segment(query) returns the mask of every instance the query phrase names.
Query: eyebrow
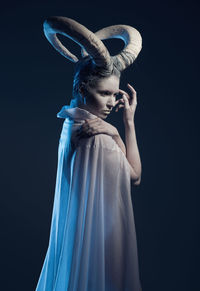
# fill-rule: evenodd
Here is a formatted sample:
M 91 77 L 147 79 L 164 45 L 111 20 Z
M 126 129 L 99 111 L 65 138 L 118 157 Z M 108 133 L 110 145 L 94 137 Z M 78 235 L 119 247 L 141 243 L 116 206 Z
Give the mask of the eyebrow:
M 107 92 L 112 93 L 112 91 L 108 90 L 97 90 L 100 92 Z M 118 91 L 113 94 L 119 94 L 119 91 Z

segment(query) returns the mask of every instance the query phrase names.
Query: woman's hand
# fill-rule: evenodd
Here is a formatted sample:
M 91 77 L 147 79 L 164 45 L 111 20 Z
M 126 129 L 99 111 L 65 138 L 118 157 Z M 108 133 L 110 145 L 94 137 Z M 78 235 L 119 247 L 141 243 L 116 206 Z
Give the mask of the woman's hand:
M 114 126 L 107 122 L 106 122 L 100 118 L 96 117 L 98 118 L 92 119 L 86 119 L 85 122 L 78 131 L 77 134 L 77 136 L 78 138 L 90 136 L 102 133 L 107 134 L 114 138 L 115 137 L 119 135 L 118 131 Z
M 127 122 L 133 121 L 136 108 L 137 104 L 137 98 L 135 89 L 128 83 L 128 88 L 130 89 L 131 93 L 130 95 L 126 92 L 120 89 L 119 88 L 119 92 L 123 95 L 122 98 L 117 100 L 115 105 L 118 105 L 115 111 L 116 113 L 122 107 L 124 107 L 123 115 L 123 119 L 124 123 L 129 123 Z

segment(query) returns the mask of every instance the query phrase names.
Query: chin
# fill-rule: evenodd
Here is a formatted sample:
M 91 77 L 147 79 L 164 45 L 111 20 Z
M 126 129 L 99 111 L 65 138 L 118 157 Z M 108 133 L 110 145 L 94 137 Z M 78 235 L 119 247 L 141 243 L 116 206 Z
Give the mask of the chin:
M 106 119 L 110 113 L 106 113 L 102 111 L 103 112 L 98 112 L 98 114 L 96 114 L 98 117 L 102 119 Z
M 108 116 L 108 114 L 101 114 L 103 115 L 99 118 L 106 119 Z

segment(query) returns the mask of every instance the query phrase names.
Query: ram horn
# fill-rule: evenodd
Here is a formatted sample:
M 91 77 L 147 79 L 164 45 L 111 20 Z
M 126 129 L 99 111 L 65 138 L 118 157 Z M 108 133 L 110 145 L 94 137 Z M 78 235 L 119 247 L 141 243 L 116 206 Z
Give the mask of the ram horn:
M 46 19 L 43 24 L 44 32 L 45 36 L 55 49 L 62 55 L 71 61 L 76 63 L 79 59 L 67 49 L 61 42 L 57 37 L 57 33 L 61 34 L 71 39 L 79 45 L 80 45 L 83 50 L 84 48 L 92 58 L 96 66 L 100 67 L 108 71 L 108 72 L 112 72 L 113 66 L 113 61 L 107 49 L 102 41 L 92 32 L 82 25 L 76 21 L 72 19 L 66 17 L 58 16 L 51 16 Z
M 122 39 L 124 41 L 125 45 L 122 51 L 118 54 L 114 56 L 111 56 L 111 60 L 112 58 L 115 65 L 116 64 L 119 70 L 122 71 L 132 64 L 135 60 L 140 52 L 142 48 L 142 39 L 141 35 L 138 30 L 130 26 L 126 25 L 112 25 L 114 26 L 109 26 L 102 29 L 96 32 L 95 33 L 95 34 L 98 38 L 102 40 L 114 38 Z M 88 55 L 86 51 L 82 48 L 82 56 L 84 56 Z

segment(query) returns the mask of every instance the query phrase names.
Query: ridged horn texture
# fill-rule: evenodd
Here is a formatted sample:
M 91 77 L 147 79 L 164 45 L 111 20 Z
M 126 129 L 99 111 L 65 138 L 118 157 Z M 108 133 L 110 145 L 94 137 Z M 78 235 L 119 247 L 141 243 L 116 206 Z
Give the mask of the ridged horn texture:
M 111 72 L 113 68 L 112 60 L 108 51 L 104 44 L 94 33 L 89 30 L 84 26 L 72 19 L 66 17 L 58 16 L 53 16 L 48 18 L 43 22 L 44 33 L 47 39 L 58 52 L 68 59 L 73 62 L 77 62 L 78 58 L 73 54 L 64 46 L 62 44 L 56 35 L 58 33 L 68 37 L 74 41 L 87 51 L 87 52 L 93 59 L 97 67 L 101 67 Z
M 94 33 L 89 30 L 84 26 L 72 19 L 66 17 L 58 16 L 53 16 L 48 18 L 43 22 L 44 33 L 47 39 L 58 52 L 68 59 L 73 62 L 77 62 L 78 58 L 67 49 L 59 40 L 56 35 L 58 33 L 63 35 L 71 39 L 81 46 L 82 50 L 82 56 L 86 56 L 89 55 L 93 60 L 96 66 L 100 67 L 105 70 L 109 73 L 111 73 L 113 69 L 113 65 L 117 66 L 120 71 L 122 71 L 132 64 L 137 57 L 142 47 L 142 38 L 139 32 L 134 28 L 130 26 L 126 25 L 115 25 L 106 27 Z M 125 44 L 124 48 L 119 54 L 114 56 L 110 56 L 109 52 L 102 41 L 106 39 L 111 39 L 112 38 L 119 38 L 123 40 Z
M 123 40 L 125 44 L 124 48 L 118 55 L 112 56 L 111 57 L 113 60 L 114 64 L 116 64 L 119 70 L 122 71 L 132 64 L 135 60 L 140 52 L 142 48 L 142 38 L 139 32 L 139 31 L 132 27 L 127 25 L 112 25 L 114 26 L 109 26 L 102 29 L 96 32 L 95 33 L 95 34 L 98 38 L 102 40 L 114 38 L 122 39 Z M 86 51 L 82 49 L 82 56 L 84 56 L 88 55 Z

